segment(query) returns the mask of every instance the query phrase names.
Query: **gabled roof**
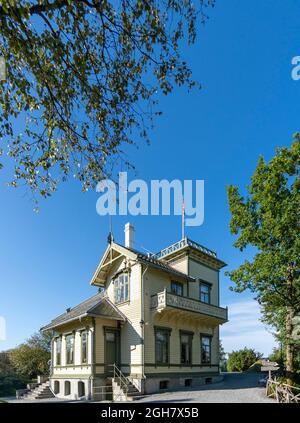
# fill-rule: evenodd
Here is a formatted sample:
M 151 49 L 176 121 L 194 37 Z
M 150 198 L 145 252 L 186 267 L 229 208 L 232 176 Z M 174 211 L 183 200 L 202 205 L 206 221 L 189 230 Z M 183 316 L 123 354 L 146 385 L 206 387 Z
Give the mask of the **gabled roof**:
M 155 267 L 183 278 L 188 279 L 195 282 L 195 278 L 191 277 L 184 273 L 179 271 L 173 267 L 167 264 L 165 261 L 156 259 L 155 256 L 151 255 L 147 255 L 140 252 L 136 250 L 124 247 L 128 250 L 137 254 L 137 259 L 145 264 L 150 266 Z
M 68 310 L 54 319 L 47 325 L 40 329 L 43 331 L 49 330 L 84 317 L 99 317 L 108 319 L 125 321 L 126 320 L 125 316 L 121 312 L 109 299 L 104 293 L 98 293 L 74 307 Z
M 175 276 L 189 280 L 195 281 L 195 279 L 177 270 L 162 260 L 158 260 L 153 256 L 144 254 L 137 250 L 130 248 L 128 248 L 114 242 L 111 242 L 108 246 L 91 280 L 91 285 L 99 285 L 103 286 L 106 280 L 108 273 L 114 262 L 122 258 L 127 257 L 137 262 L 145 264 L 152 267 L 169 273 Z

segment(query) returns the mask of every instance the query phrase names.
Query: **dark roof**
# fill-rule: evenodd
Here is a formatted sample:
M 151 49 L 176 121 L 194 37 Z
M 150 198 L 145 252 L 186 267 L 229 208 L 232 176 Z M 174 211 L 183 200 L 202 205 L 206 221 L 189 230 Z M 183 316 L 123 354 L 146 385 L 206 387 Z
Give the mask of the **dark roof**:
M 107 318 L 122 320 L 124 321 L 126 318 L 118 309 L 108 298 L 104 293 L 98 293 L 79 304 L 74 307 L 69 309 L 64 313 L 60 315 L 51 321 L 48 325 L 44 326 L 41 330 L 45 331 L 50 329 L 67 323 L 73 320 L 77 320 L 79 317 L 83 317 L 87 316 Z
M 132 252 L 137 255 L 137 258 L 139 261 L 152 266 L 168 272 L 179 276 L 180 277 L 191 280 L 191 281 L 195 281 L 195 278 L 192 277 L 184 273 L 179 271 L 162 260 L 160 259 L 161 260 L 156 259 L 153 255 L 147 255 L 139 251 L 132 248 L 125 247 L 120 245 L 123 248 L 127 249 L 127 250 Z

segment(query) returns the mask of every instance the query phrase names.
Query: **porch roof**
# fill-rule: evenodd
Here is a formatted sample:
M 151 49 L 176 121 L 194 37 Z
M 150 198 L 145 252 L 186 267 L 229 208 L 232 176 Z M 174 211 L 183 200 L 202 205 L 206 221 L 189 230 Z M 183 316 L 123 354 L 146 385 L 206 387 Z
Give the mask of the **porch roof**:
M 75 320 L 78 320 L 84 317 L 98 317 L 106 319 L 125 321 L 126 317 L 124 315 L 109 299 L 106 294 L 102 293 L 98 293 L 79 304 L 72 308 L 66 310 L 66 312 L 53 319 L 50 323 L 40 329 L 43 331 L 46 331 L 65 324 Z

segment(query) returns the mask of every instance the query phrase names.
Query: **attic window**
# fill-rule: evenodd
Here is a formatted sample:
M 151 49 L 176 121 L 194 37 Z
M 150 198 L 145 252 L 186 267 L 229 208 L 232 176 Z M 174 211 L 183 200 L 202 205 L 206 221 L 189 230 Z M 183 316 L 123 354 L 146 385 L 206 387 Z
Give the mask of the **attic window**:
M 114 281 L 115 297 L 115 303 L 118 304 L 128 301 L 129 301 L 129 284 L 128 273 L 120 273 Z

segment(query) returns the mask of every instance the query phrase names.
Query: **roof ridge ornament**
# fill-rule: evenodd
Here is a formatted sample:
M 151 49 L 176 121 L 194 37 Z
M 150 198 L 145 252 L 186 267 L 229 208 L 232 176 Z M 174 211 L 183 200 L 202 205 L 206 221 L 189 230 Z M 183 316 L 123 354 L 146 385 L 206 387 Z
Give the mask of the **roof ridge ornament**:
M 113 234 L 112 231 L 110 231 L 107 237 L 108 244 L 112 244 L 114 240 Z

